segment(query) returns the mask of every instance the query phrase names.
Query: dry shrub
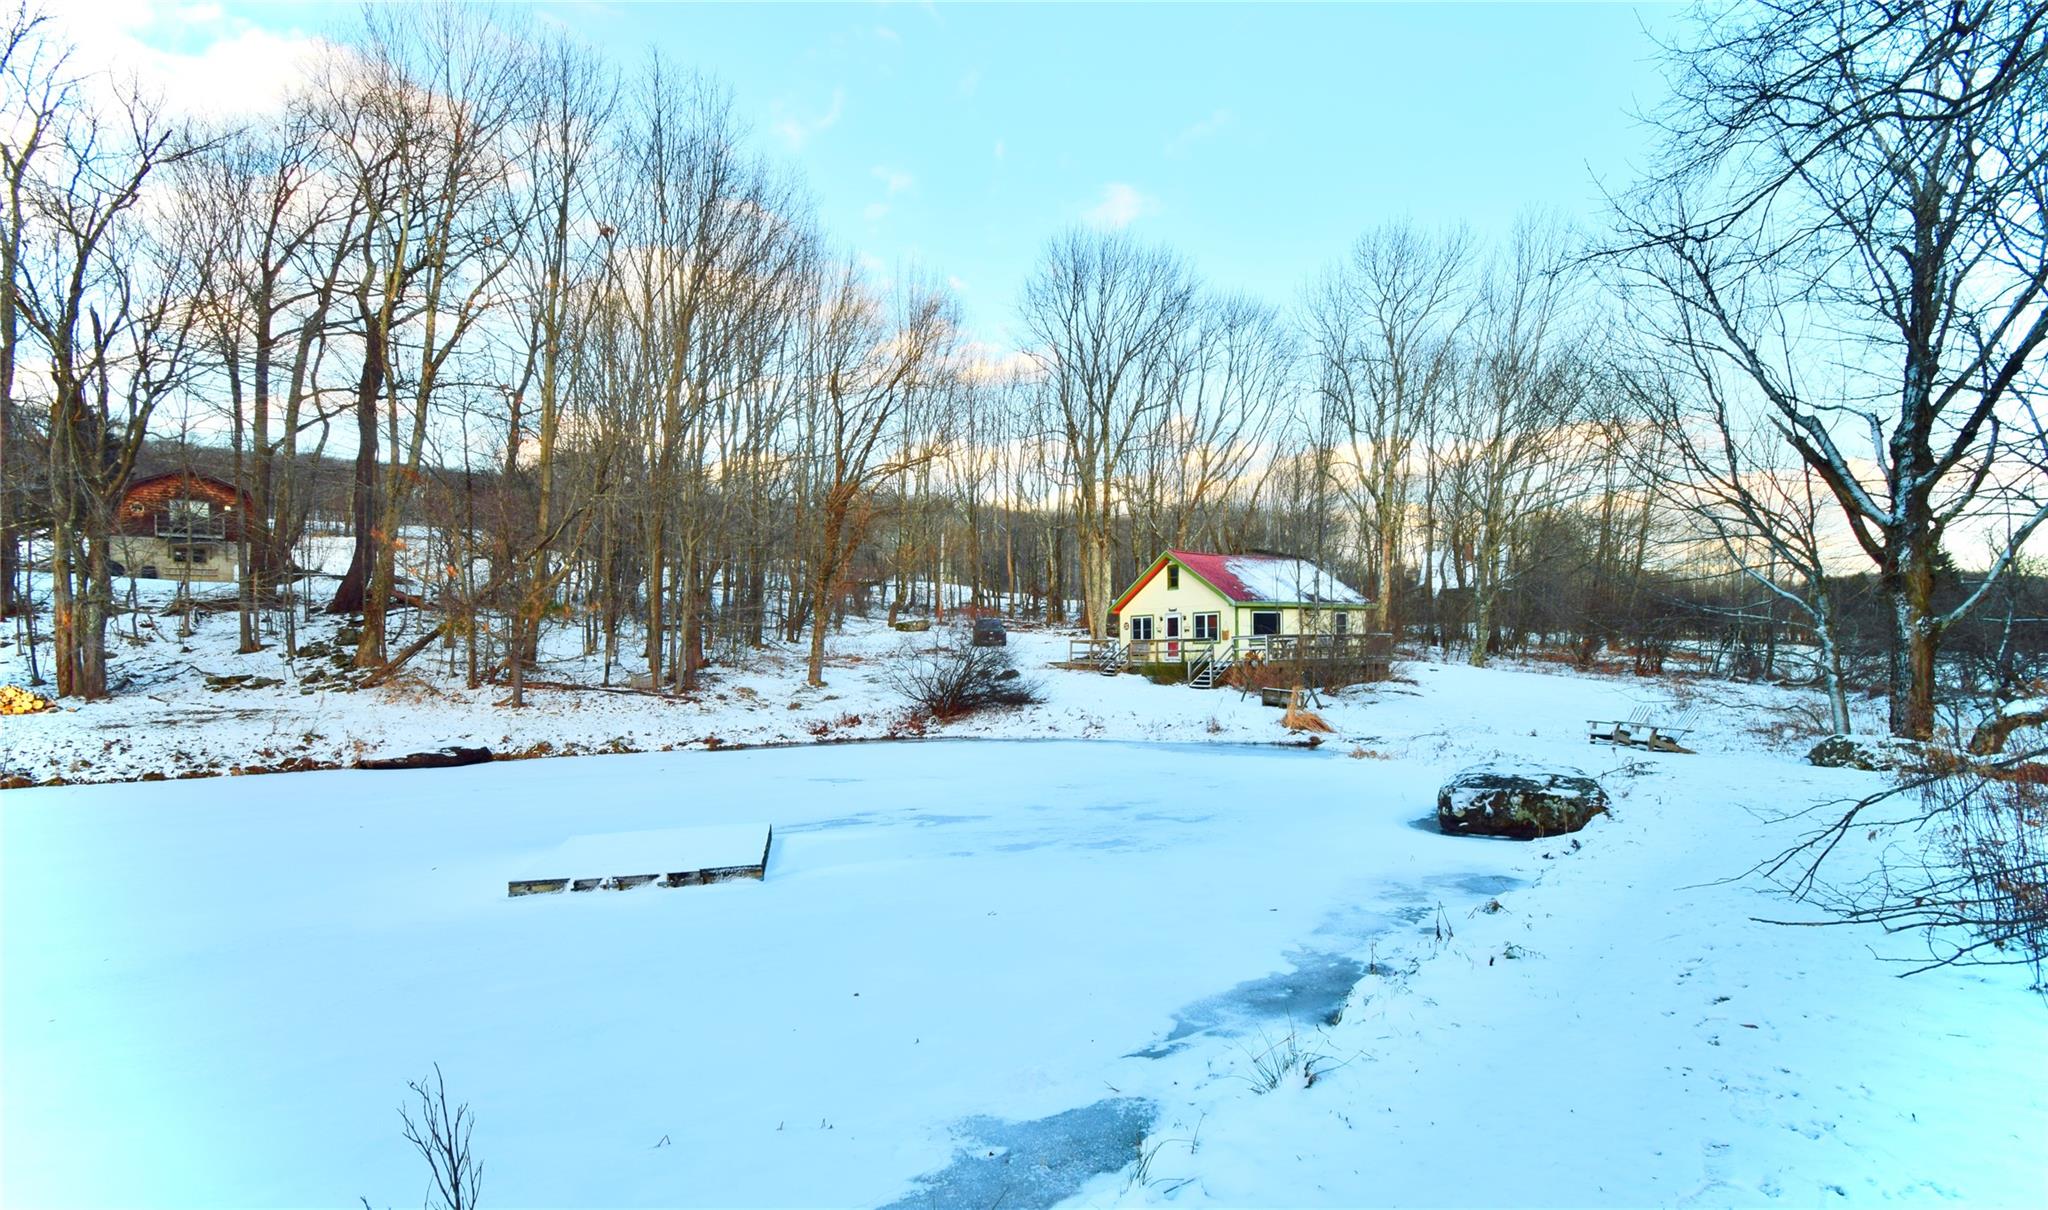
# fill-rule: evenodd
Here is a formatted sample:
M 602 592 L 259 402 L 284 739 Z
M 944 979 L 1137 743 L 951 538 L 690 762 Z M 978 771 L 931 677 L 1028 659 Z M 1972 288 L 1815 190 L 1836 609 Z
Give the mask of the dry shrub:
M 1793 875 L 1787 889 L 1820 905 L 1845 923 L 1879 925 L 1889 933 L 1914 932 L 1923 936 L 1931 954 L 1921 970 L 1955 964 L 2012 964 L 2029 966 L 2041 991 L 2048 971 L 2048 790 L 2037 770 L 2048 748 L 1996 762 L 1975 762 L 1939 749 L 1908 780 L 1858 801 L 1829 825 L 1758 869 L 1769 876 Z M 1828 874 L 1834 856 L 1854 834 L 1876 845 L 1876 869 Z M 1902 801 L 1914 804 L 1904 812 L 1887 809 Z
M 1776 705 L 1755 705 L 1744 709 L 1749 720 L 1745 729 L 1752 735 L 1773 746 L 1787 746 L 1813 742 L 1834 733 L 1833 719 L 1825 699 L 1800 699 Z
M 1041 701 L 1040 684 L 1019 674 L 1005 648 L 952 644 L 920 652 L 905 659 L 898 673 L 898 687 L 917 710 L 939 720 L 957 718 L 988 707 L 1029 705 Z
M 1303 691 L 1295 688 L 1290 695 L 1289 703 L 1281 719 L 1281 725 L 1286 729 L 1303 732 L 1333 733 L 1334 729 L 1318 714 L 1301 706 Z
M 1938 812 L 1937 845 L 1961 879 L 1947 908 L 1988 943 L 1997 960 L 2029 964 L 2039 982 L 2048 963 L 2048 789 L 2022 765 L 2013 777 L 1984 777 L 1964 774 L 1931 784 L 1927 799 Z
M 475 1117 L 466 1102 L 450 1108 L 441 1071 L 436 1062 L 431 1089 L 425 1080 L 408 1082 L 408 1088 L 418 1099 L 417 1117 L 409 1107 L 400 1106 L 404 1137 L 419 1153 L 430 1168 L 441 1210 L 474 1210 L 477 1202 L 483 1164 L 472 1155 L 470 1143 Z

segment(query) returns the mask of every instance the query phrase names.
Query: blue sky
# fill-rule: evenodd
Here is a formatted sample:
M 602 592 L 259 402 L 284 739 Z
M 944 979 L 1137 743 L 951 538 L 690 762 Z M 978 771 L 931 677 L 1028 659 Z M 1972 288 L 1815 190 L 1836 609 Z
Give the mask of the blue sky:
M 1074 223 L 1120 226 L 1183 252 L 1210 282 L 1284 304 L 1365 229 L 1392 218 L 1467 223 L 1483 236 L 1499 234 L 1530 209 L 1596 223 L 1601 212 L 1595 180 L 1623 181 L 1649 139 L 1630 111 L 1652 106 L 1662 90 L 1651 35 L 1673 31 L 1681 11 L 1670 5 L 660 5 L 552 3 L 531 7 L 633 65 L 651 48 L 724 81 L 762 150 L 800 170 L 833 242 L 886 276 L 906 265 L 955 282 L 972 330 L 1007 345 L 1016 296 L 1048 237 Z M 210 82 L 237 78 L 236 59 L 275 63 L 281 42 L 348 27 L 353 5 L 138 4 L 116 22 L 136 53 L 176 58 Z

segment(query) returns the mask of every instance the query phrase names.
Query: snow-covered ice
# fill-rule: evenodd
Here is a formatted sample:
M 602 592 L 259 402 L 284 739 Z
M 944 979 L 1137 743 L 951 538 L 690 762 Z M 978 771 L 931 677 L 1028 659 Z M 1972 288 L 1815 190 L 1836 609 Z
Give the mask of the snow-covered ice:
M 10 791 L 0 798 L 0 1202 L 10 1206 L 411 1204 L 427 1176 L 396 1130 L 405 1084 L 440 1063 L 453 1095 L 475 1108 L 486 1205 L 1149 1204 L 1707 1205 L 1873 1201 L 2040 1204 L 2048 1101 L 2043 1004 L 2016 970 L 1943 970 L 1901 981 L 1883 956 L 1923 957 L 1910 937 L 1756 922 L 1817 917 L 1742 874 L 1812 826 L 1786 813 L 1876 789 L 1880 775 L 1803 766 L 1758 721 L 1786 703 L 1780 690 L 1688 688 L 1705 719 L 1696 757 L 1588 749 L 1581 719 L 1622 716 L 1664 684 L 1414 663 L 1413 682 L 1343 697 L 1325 711 L 1341 738 L 1314 752 L 1254 746 L 998 740 L 588 757 L 404 772 L 341 772 Z M 504 866 L 582 836 L 772 823 L 765 882 L 507 899 Z M 1453 769 L 1487 759 L 1577 763 L 1608 786 L 1615 812 L 1576 836 L 1524 843 L 1441 836 L 1431 825 L 1436 789 Z M 1190 689 L 1049 672 L 1064 736 L 1126 711 L 1186 735 L 1220 712 L 1226 735 L 1277 735 L 1273 712 Z M 1270 1091 L 1260 1073 L 1276 1052 L 1309 1060 Z M 977 727 L 1052 730 L 1045 710 Z

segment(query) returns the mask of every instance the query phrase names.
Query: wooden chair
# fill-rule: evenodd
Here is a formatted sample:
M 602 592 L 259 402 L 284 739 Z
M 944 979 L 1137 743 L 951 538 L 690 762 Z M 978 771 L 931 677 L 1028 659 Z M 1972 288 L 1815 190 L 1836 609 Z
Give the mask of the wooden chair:
M 1605 743 L 1618 746 L 1637 746 L 1643 742 L 1637 734 L 1651 728 L 1649 706 L 1638 708 L 1629 718 L 1622 720 L 1588 720 L 1588 741 L 1592 743 Z

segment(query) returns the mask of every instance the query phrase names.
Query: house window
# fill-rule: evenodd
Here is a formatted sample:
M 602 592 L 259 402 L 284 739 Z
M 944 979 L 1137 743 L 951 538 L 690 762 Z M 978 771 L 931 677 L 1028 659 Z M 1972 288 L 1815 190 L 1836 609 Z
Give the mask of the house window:
M 1153 624 L 1154 620 L 1150 615 L 1133 617 L 1130 621 L 1130 636 L 1132 641 L 1150 641 L 1153 636 Z
M 1166 570 L 1167 574 L 1167 588 L 1171 590 L 1179 588 L 1180 578 L 1180 569 L 1177 565 L 1169 564 Z
M 1348 634 L 1350 611 L 1340 610 L 1334 613 L 1334 633 L 1338 635 Z
M 1251 616 L 1252 628 L 1251 633 L 1255 636 L 1267 636 L 1280 634 L 1280 612 L 1276 610 L 1253 611 Z
M 1210 612 L 1193 614 L 1193 638 L 1198 641 L 1212 641 L 1218 638 L 1219 630 L 1219 613 Z

